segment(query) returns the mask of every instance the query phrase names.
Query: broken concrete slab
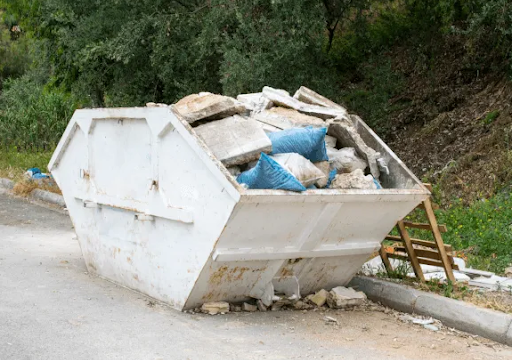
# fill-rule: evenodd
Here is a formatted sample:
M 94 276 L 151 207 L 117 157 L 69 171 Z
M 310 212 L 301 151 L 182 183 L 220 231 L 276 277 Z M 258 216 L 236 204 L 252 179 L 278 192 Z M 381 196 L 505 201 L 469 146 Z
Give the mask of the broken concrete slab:
M 319 118 L 305 115 L 295 110 L 281 107 L 275 107 L 268 110 L 253 114 L 252 118 L 262 123 L 281 129 L 287 129 L 297 127 L 304 127 L 308 126 L 319 127 L 326 127 L 325 122 Z
M 194 130 L 211 150 L 218 160 L 222 161 L 226 167 L 247 163 L 260 157 L 260 152 L 270 153 L 272 149 L 272 145 L 270 140 L 257 122 L 251 119 L 242 117 L 238 115 L 235 115 L 230 117 L 198 126 Z
M 370 168 L 370 171 L 374 178 L 378 180 L 380 176 L 380 172 L 377 160 L 381 155 L 373 149 L 366 145 L 364 141 L 353 126 L 348 126 L 342 123 L 337 122 L 329 124 L 328 134 L 337 138 L 342 147 L 353 147 L 361 157 L 366 160 Z
M 356 306 L 363 305 L 367 298 L 363 292 L 354 290 L 353 288 L 347 288 L 342 286 L 338 286 L 330 290 L 327 300 L 328 307 L 337 309 Z
M 254 305 L 244 302 L 242 306 L 242 310 L 248 312 L 256 312 L 258 309 L 259 308 L 255 305 Z
M 270 133 L 275 132 L 283 130 L 281 129 L 276 127 L 265 123 L 259 122 L 258 122 L 263 130 L 266 132 L 264 133 Z
M 238 95 L 236 99 L 244 105 L 248 110 L 253 111 L 256 107 L 259 102 L 259 101 L 263 94 L 261 92 L 259 93 L 254 93 L 242 94 Z
M 310 301 L 317 305 L 318 307 L 322 307 L 326 302 L 329 295 L 329 293 L 324 289 L 322 289 L 316 293 L 308 300 Z
M 348 115 L 345 109 L 332 108 L 316 105 L 307 104 L 292 97 L 290 95 L 287 91 L 264 86 L 263 90 L 263 94 L 276 105 L 293 109 L 306 114 L 324 119 L 329 119 L 337 117 L 347 117 Z
M 247 111 L 246 107 L 241 103 L 234 99 L 226 96 L 208 93 L 202 93 L 198 94 L 194 94 L 184 97 L 171 107 L 176 114 L 191 124 L 199 120 L 214 120 L 237 114 L 243 113 Z
M 302 85 L 296 92 L 293 97 L 298 100 L 308 104 L 322 106 L 327 107 L 344 110 L 346 113 L 346 109 L 340 105 L 323 96 L 308 88 Z
M 201 310 L 204 314 L 205 313 L 212 315 L 228 313 L 230 310 L 230 305 L 228 302 L 224 302 L 220 301 L 222 302 L 209 302 L 202 305 Z
M 333 189 L 369 189 L 373 190 L 378 188 L 377 187 L 373 180 L 373 177 L 370 175 L 365 176 L 361 169 L 357 169 L 350 173 L 340 174 L 336 175 L 336 176 L 332 182 L 331 187 Z
M 257 93 L 241 94 L 237 96 L 237 100 L 243 104 L 247 109 L 256 113 L 270 108 L 274 105 L 268 98 L 264 96 L 262 92 Z

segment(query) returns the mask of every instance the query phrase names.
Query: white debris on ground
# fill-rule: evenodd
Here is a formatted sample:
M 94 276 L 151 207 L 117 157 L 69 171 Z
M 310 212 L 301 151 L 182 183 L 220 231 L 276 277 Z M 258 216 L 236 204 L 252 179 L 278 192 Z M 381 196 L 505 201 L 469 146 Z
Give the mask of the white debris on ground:
M 265 305 L 261 299 L 255 299 L 252 301 L 235 304 L 230 304 L 226 302 L 211 302 L 203 304 L 202 307 L 194 310 L 191 312 L 199 312 L 212 315 L 223 314 L 230 312 L 238 312 L 275 311 L 286 309 L 303 310 L 309 310 L 321 308 L 340 309 L 351 309 L 355 307 L 362 306 L 367 303 L 367 297 L 363 292 L 357 291 L 352 288 L 347 288 L 342 286 L 338 286 L 329 291 L 322 289 L 313 294 L 310 294 L 303 298 L 296 296 L 289 297 L 282 295 L 275 295 L 270 307 Z
M 484 271 L 470 268 L 467 268 L 464 259 L 453 257 L 454 262 L 459 268 L 459 270 L 452 270 L 457 282 L 466 283 L 470 286 L 489 290 L 490 291 L 512 291 L 512 278 L 499 276 L 491 272 Z M 366 262 L 362 267 L 361 273 L 368 276 L 371 276 L 386 272 L 385 267 L 380 256 L 377 256 Z M 436 279 L 443 283 L 447 281 L 446 273 L 442 267 L 420 264 L 426 281 Z M 407 269 L 407 277 L 414 278 L 416 277 L 409 262 L 397 259 L 389 259 L 391 266 L 395 269 L 400 268 Z
M 230 304 L 226 302 L 216 302 L 206 303 L 201 307 L 187 312 L 193 314 L 198 313 L 202 313 L 211 315 L 226 314 L 230 312 L 259 312 L 288 310 L 315 311 L 320 310 L 323 317 L 323 321 L 328 325 L 332 325 L 337 326 L 341 325 L 337 318 L 327 315 L 327 311 L 377 311 L 394 316 L 398 321 L 425 328 L 425 329 L 436 332 L 445 329 L 451 331 L 457 331 L 453 329 L 448 329 L 438 320 L 431 317 L 407 314 L 386 307 L 369 301 L 364 293 L 347 287 L 339 286 L 333 288 L 329 291 L 322 289 L 301 299 L 281 297 L 277 296 L 270 307 L 265 306 L 261 300 L 248 301 L 235 304 Z
M 380 189 L 379 177 L 381 172 L 390 175 L 386 160 L 377 152 L 366 144 L 359 134 L 354 124 L 359 121 L 357 116 L 349 115 L 344 107 L 303 86 L 292 96 L 286 91 L 265 86 L 260 93 L 240 94 L 236 98 L 205 92 L 188 95 L 170 107 L 176 115 L 190 124 L 198 135 L 235 178 L 245 171 L 254 167 L 262 154 L 272 154 L 274 160 L 299 181 L 305 188 L 316 189 Z M 324 162 L 305 158 L 299 159 L 297 153 L 273 154 L 272 143 L 267 135 L 289 129 L 311 127 L 316 129 L 325 128 Z M 147 103 L 151 107 L 165 107 L 165 104 Z M 309 174 L 307 178 L 303 178 L 304 173 Z

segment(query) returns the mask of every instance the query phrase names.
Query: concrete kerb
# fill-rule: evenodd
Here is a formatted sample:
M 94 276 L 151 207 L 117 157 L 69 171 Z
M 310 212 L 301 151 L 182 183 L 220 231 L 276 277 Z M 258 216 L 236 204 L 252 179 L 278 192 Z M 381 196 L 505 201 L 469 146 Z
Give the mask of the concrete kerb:
M 63 196 L 50 192 L 38 189 L 34 189 L 31 193 L 30 196 L 36 199 L 47 202 L 64 207 L 66 206 Z
M 0 178 L 0 187 L 4 188 L 8 190 L 9 190 L 13 189 L 14 185 L 14 182 L 8 179 L 4 178 Z
M 53 204 L 63 207 L 67 206 L 66 205 L 63 196 L 43 190 L 39 189 L 34 189 L 30 194 L 31 197 L 35 199 Z M 0 178 L 0 188 L 3 188 L 7 190 L 12 190 L 14 187 L 14 182 L 8 179 Z
M 366 293 L 367 297 L 371 300 L 403 312 L 414 313 L 425 316 L 430 316 L 441 321 L 447 326 L 512 346 L 512 315 L 478 307 L 468 303 L 421 291 L 403 285 L 372 278 L 358 276 L 353 279 L 349 285 Z

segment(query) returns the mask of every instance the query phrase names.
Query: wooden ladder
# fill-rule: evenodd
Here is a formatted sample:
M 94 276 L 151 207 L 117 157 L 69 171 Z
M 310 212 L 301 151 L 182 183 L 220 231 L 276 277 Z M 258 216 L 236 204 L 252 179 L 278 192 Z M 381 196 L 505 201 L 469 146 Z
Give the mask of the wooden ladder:
M 396 227 L 400 236 L 389 235 L 384 239 L 402 243 L 403 246 L 393 247 L 393 250 L 387 250 L 383 243 L 379 252 L 385 267 L 388 273 L 393 271 L 389 258 L 393 258 L 410 261 L 415 274 L 420 281 L 425 282 L 425 278 L 422 270 L 420 264 L 432 265 L 442 267 L 446 273 L 447 279 L 454 283 L 455 281 L 453 270 L 458 270 L 458 266 L 453 262 L 453 250 L 451 246 L 444 244 L 441 233 L 447 232 L 446 225 L 438 225 L 432 205 L 431 199 L 429 197 L 415 209 L 420 209 L 425 211 L 429 224 L 417 223 L 401 220 L 397 222 Z M 430 230 L 434 236 L 434 241 L 411 238 L 406 228 L 413 228 L 426 230 Z M 424 185 L 432 192 L 432 187 L 429 183 Z

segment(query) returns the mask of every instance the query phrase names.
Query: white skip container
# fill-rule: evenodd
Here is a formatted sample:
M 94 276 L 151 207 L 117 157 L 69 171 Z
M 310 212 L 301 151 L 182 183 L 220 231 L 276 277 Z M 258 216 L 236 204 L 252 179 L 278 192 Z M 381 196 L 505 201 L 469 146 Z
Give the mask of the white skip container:
M 388 163 L 391 175 L 381 175 L 383 190 L 310 190 L 300 193 L 277 190 L 248 190 L 239 185 L 187 123 L 177 118 L 169 108 L 117 108 L 106 109 L 76 110 L 51 160 L 49 167 L 62 192 L 77 234 L 85 262 L 89 272 L 163 301 L 180 310 L 193 308 L 210 301 L 242 301 L 252 297 L 269 304 L 275 292 L 282 292 L 290 296 L 306 295 L 317 290 L 347 284 L 397 222 L 429 196 L 429 192 L 384 143 L 357 117 L 355 126 L 367 144 L 381 153 Z

